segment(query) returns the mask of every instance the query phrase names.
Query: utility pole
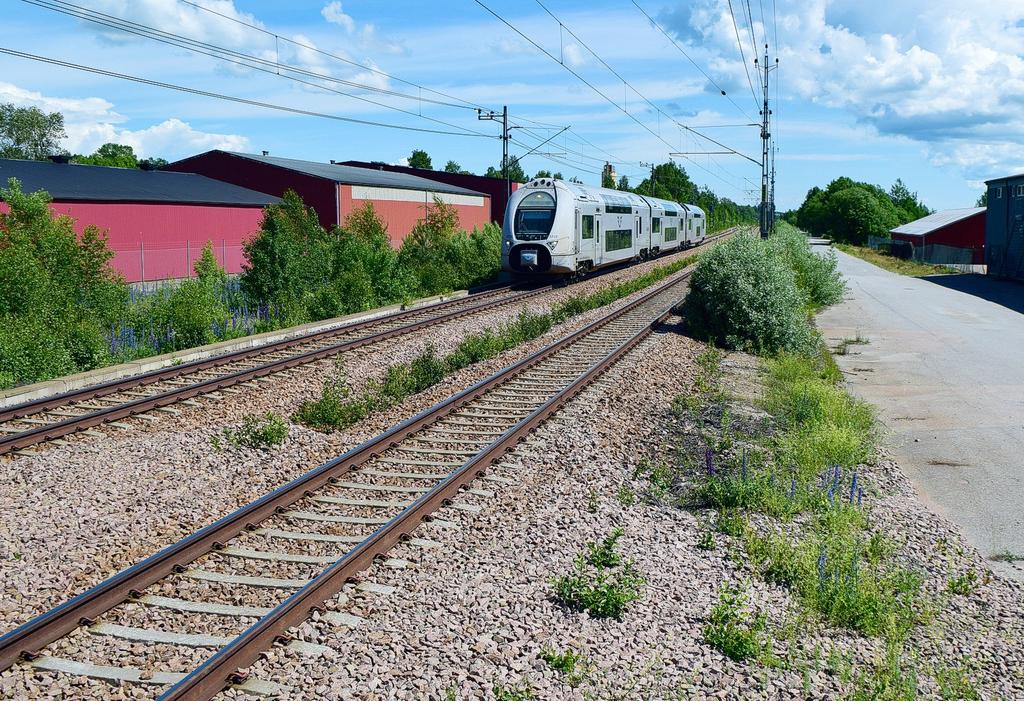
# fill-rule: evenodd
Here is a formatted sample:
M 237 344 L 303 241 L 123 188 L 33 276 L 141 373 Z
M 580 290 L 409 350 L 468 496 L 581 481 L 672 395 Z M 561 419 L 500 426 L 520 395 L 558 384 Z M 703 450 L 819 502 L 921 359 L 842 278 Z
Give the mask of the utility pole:
M 506 203 L 510 197 L 511 191 L 508 152 L 509 148 L 510 132 L 508 124 L 508 108 L 505 104 L 501 113 L 496 112 L 492 110 L 486 112 L 477 108 L 478 120 L 487 121 L 497 121 L 500 119 L 502 123 L 502 133 L 501 137 L 503 149 L 502 162 L 502 176 L 505 181 Z
M 642 167 L 650 167 L 651 171 L 650 182 L 650 193 L 651 197 L 655 197 L 655 165 L 652 161 L 651 163 L 641 162 L 640 165 Z
M 761 132 L 762 145 L 761 174 L 761 200 L 759 218 L 760 237 L 766 238 L 774 227 L 773 202 L 769 192 L 769 173 L 770 120 L 771 111 L 769 107 L 769 73 L 771 69 L 768 53 L 768 45 L 766 42 L 763 67 L 763 106 L 761 112 L 762 119 Z M 758 65 L 758 58 L 753 61 Z M 770 179 L 774 180 L 773 172 Z

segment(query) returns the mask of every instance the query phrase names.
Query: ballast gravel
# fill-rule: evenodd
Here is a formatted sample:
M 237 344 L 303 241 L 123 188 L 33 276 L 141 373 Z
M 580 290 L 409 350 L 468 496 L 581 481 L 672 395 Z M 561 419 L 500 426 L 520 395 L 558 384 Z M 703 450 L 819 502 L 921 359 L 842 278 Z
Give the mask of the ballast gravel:
M 715 551 L 699 550 L 697 541 L 708 515 L 645 501 L 633 471 L 643 457 L 671 457 L 678 437 L 670 407 L 672 398 L 690 388 L 699 345 L 668 327 L 646 340 L 493 471 L 513 484 L 486 484 L 495 497 L 463 496 L 458 502 L 480 506 L 479 514 L 448 509 L 438 514 L 446 523 L 427 523 L 415 534 L 441 545 L 428 548 L 402 544 L 390 556 L 408 561 L 407 568 L 375 566 L 362 580 L 397 587 L 385 595 L 357 591 L 354 584 L 324 607 L 364 617 L 356 628 L 328 624 L 317 615 L 294 631 L 299 640 L 329 646 L 326 655 L 311 657 L 282 647 L 271 650 L 250 670 L 253 677 L 280 683 L 288 699 L 494 699 L 496 689 L 529 690 L 537 699 L 841 699 L 849 684 L 829 660 L 840 655 L 861 666 L 883 654 L 880 642 L 821 626 L 803 626 L 794 637 L 799 664 L 787 668 L 735 663 L 702 642 L 701 632 L 722 583 L 751 576 L 728 558 L 724 535 Z M 924 508 L 895 464 L 885 460 L 863 471 L 879 492 L 870 498 L 874 520 L 904 541 L 900 553 L 927 574 L 929 591 L 943 590 L 949 574 L 972 567 L 983 573 L 983 582 L 973 595 L 952 597 L 930 625 L 915 631 L 912 640 L 928 663 L 964 664 L 985 698 L 1024 698 L 1022 591 L 1018 584 L 990 575 L 953 526 Z M 622 621 L 601 620 L 563 609 L 552 597 L 550 578 L 567 572 L 585 543 L 603 538 L 615 526 L 624 528 L 621 549 L 648 581 L 641 599 L 629 606 Z M 0 689 L 15 698 L 156 698 L 153 687 L 110 687 L 63 675 L 32 673 L 20 668 L 0 676 Z M 773 631 L 800 624 L 787 592 L 758 581 L 752 588 L 752 602 L 766 612 Z M 580 652 L 582 675 L 575 686 L 540 658 L 542 649 Z M 757 387 L 756 363 L 735 355 L 727 363 L 736 386 Z M 132 644 L 102 650 L 114 660 L 130 664 L 135 651 Z M 175 668 L 193 656 L 189 650 L 178 650 L 166 661 Z M 619 497 L 623 486 L 642 495 L 635 504 Z M 774 652 L 785 656 L 790 641 L 779 633 Z M 226 691 L 221 699 L 251 698 L 237 691 Z M 935 688 L 927 688 L 926 698 L 938 698 Z M 133 611 L 125 610 L 122 620 L 131 623 Z
M 38 454 L 0 457 L 0 630 L 9 630 L 297 476 L 549 343 L 630 301 L 632 297 L 576 317 L 537 340 L 454 374 L 430 389 L 345 431 L 325 434 L 292 424 L 285 444 L 267 451 L 228 447 L 222 433 L 225 428 L 237 429 L 245 416 L 273 412 L 289 417 L 304 400 L 318 398 L 324 380 L 338 374 L 336 361 L 329 359 L 263 379 L 237 393 L 223 393 L 219 399 L 203 398 L 173 407 L 181 413 L 149 412 L 158 421 L 124 420 L 133 428 L 99 427 L 103 437 L 79 435 L 38 448 Z M 509 321 L 523 309 L 543 311 L 560 302 L 631 278 L 699 251 L 695 248 L 554 290 L 519 305 L 508 305 L 345 354 L 343 373 L 353 391 L 361 389 L 369 379 L 381 377 L 392 364 L 412 359 L 432 345 L 440 355 L 449 351 L 465 336 Z

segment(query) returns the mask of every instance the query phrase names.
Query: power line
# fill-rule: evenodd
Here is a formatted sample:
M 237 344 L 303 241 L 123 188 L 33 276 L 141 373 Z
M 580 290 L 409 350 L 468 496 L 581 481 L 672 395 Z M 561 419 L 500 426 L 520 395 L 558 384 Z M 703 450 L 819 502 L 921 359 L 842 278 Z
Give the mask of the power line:
M 712 85 L 714 85 L 720 92 L 724 96 L 746 117 L 752 120 L 753 118 L 738 104 L 734 100 L 679 44 L 667 31 L 638 4 L 636 0 L 631 0 L 634 6 L 647 18 L 651 25 L 658 29 L 686 59 L 698 69 Z
M 67 15 L 187 50 L 237 65 L 290 80 L 310 87 L 340 95 L 436 123 L 454 129 L 461 129 L 469 133 L 485 135 L 481 132 L 416 112 L 400 108 L 359 95 L 336 89 L 280 72 L 281 69 L 322 80 L 360 87 L 369 87 L 287 64 L 283 64 L 161 30 L 131 21 L 122 19 L 59 0 L 23 0 L 24 2 Z M 378 90 L 383 93 L 415 100 L 417 97 L 391 91 Z
M 552 60 L 560 64 L 582 83 L 586 85 L 617 109 L 625 114 L 650 134 L 664 143 L 672 150 L 673 145 L 641 121 L 576 71 L 559 59 L 480 0 L 473 1 Z M 720 176 L 692 159 L 688 159 L 693 165 L 734 188 L 737 186 L 725 180 Z M 669 119 L 680 127 L 688 130 L 725 148 L 730 148 L 681 124 L 669 116 Z M 732 152 L 755 163 L 757 161 L 733 149 L 728 149 Z M 659 113 L 664 114 L 663 110 L 644 98 Z M 581 41 L 591 54 L 596 55 L 585 43 Z M 643 99 L 641 94 L 633 88 L 634 92 Z
M 233 96 L 145 78 L 23 52 L 0 46 L 0 53 L 46 64 L 129 81 L 170 90 L 242 104 L 307 116 L 311 116 L 356 124 L 424 133 L 477 138 L 497 138 L 483 133 L 475 134 L 393 124 L 336 115 Z
M 371 72 L 386 78 L 453 100 L 461 102 L 466 106 L 472 109 L 485 109 L 483 106 L 453 95 L 389 74 L 375 67 L 366 65 L 321 49 L 315 46 L 294 40 L 277 34 L 262 27 L 222 13 L 205 6 L 189 0 L 180 0 L 182 3 L 240 25 L 268 35 L 285 42 L 317 53 L 324 56 Z
M 741 60 L 750 90 L 755 104 L 760 109 L 756 93 L 754 89 L 747 64 L 743 47 L 739 32 L 735 13 L 732 4 L 732 0 L 728 0 L 728 5 L 733 24 L 739 50 L 741 56 Z

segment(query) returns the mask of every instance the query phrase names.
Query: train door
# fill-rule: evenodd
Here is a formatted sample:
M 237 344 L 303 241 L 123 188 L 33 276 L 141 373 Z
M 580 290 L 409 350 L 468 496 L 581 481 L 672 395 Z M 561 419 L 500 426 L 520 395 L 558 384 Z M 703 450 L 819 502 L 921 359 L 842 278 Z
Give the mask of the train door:
M 636 242 L 636 247 L 634 251 L 634 256 L 641 255 L 644 257 L 649 253 L 649 240 L 645 237 L 642 225 L 642 219 L 639 215 L 635 215 L 634 228 L 634 234 Z
M 577 210 L 577 249 L 578 251 L 577 262 L 588 261 L 594 266 L 597 262 L 596 256 L 595 235 L 596 225 L 594 212 L 590 212 Z
M 594 221 L 595 230 L 594 247 L 594 267 L 598 266 L 602 263 L 604 258 L 603 253 L 603 240 L 605 234 L 602 225 L 602 217 L 595 214 Z

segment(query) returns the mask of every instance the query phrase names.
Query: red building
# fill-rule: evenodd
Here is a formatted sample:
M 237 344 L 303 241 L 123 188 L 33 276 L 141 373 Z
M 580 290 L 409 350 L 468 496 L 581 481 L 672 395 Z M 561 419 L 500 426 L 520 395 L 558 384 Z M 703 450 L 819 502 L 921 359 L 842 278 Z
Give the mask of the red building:
M 489 195 L 464 188 L 411 175 L 374 168 L 365 168 L 333 163 L 321 163 L 292 159 L 213 150 L 168 165 L 164 169 L 185 172 L 193 172 L 240 186 L 279 196 L 289 189 L 300 195 L 305 203 L 316 211 L 323 226 L 328 227 L 341 224 L 353 210 L 369 202 L 387 226 L 392 245 L 397 247 L 416 224 L 424 218 L 427 208 L 437 198 L 453 206 L 458 211 L 461 229 L 470 230 L 492 221 Z
M 491 207 L 490 220 L 502 226 L 508 199 L 506 192 L 504 179 L 500 179 L 470 174 L 452 173 L 372 162 L 352 161 L 343 161 L 340 165 L 383 170 L 392 172 L 408 174 L 487 194 L 490 198 Z M 516 182 L 511 182 L 511 191 L 514 192 L 521 184 Z
M 211 242 L 218 260 L 229 273 L 240 272 L 243 259 L 242 241 L 259 228 L 263 208 L 279 198 L 194 174 L 84 165 L 61 162 L 0 159 L 0 183 L 5 187 L 9 178 L 18 179 L 24 192 L 46 191 L 52 199 L 51 211 L 75 219 L 74 228 L 79 234 L 90 224 L 107 231 L 110 248 L 116 253 L 111 264 L 130 282 L 189 277 L 205 243 Z
M 894 241 L 908 242 L 914 249 L 914 258 L 925 262 L 944 263 L 960 263 L 980 265 L 985 263 L 985 239 L 986 207 L 975 207 L 937 212 L 891 230 L 891 236 Z

